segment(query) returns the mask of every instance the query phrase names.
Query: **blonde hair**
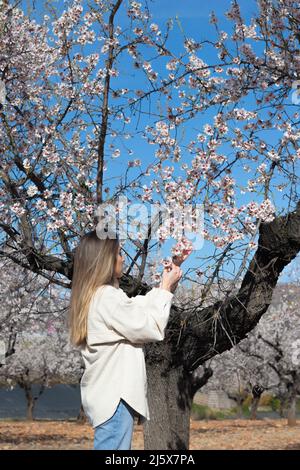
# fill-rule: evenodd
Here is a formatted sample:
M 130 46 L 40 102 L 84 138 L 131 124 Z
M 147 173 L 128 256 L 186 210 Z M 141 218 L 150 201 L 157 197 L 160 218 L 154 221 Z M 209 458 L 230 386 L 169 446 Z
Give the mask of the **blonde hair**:
M 115 264 L 119 246 L 119 242 L 118 238 L 113 238 L 99 239 L 95 230 L 88 233 L 82 237 L 78 246 L 75 251 L 73 271 L 71 297 L 68 318 L 68 325 L 70 337 L 70 342 L 76 347 L 82 347 L 86 346 L 88 313 L 91 300 L 97 288 L 105 284 L 114 285 L 114 280 Z

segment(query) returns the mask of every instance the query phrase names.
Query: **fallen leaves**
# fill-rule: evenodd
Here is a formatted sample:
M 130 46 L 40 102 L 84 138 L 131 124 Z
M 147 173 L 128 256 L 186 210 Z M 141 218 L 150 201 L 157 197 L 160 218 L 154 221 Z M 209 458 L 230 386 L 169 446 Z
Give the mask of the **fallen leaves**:
M 235 450 L 269 450 L 300 449 L 300 422 L 294 427 L 288 427 L 286 419 L 282 419 L 274 420 L 268 419 L 252 421 L 239 419 L 240 420 L 198 421 L 191 422 L 191 432 L 190 449 L 194 450 L 198 449 L 209 450 L 217 449 L 222 450 L 234 449 Z

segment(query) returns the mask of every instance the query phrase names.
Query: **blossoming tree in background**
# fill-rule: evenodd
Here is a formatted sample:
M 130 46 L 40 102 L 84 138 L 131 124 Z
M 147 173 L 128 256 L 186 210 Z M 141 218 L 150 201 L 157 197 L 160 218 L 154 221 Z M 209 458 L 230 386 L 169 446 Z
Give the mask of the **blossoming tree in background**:
M 300 362 L 299 358 L 300 350 L 299 341 L 300 325 L 299 302 L 299 285 L 287 283 L 278 285 L 274 291 L 273 299 L 268 311 L 261 319 L 256 327 L 240 343 L 230 350 L 209 361 L 207 365 L 213 370 L 213 374 L 206 387 L 201 391 L 205 393 L 211 390 L 223 390 L 228 396 L 236 402 L 241 416 L 243 401 L 252 394 L 251 413 L 251 418 L 255 420 L 261 395 L 265 392 L 272 394 L 280 400 L 280 412 L 288 418 L 288 424 L 293 426 L 296 422 L 296 398 L 300 391 Z
M 188 448 L 191 399 L 190 387 L 194 370 L 208 359 L 238 343 L 255 326 L 270 304 L 273 290 L 282 271 L 296 256 L 300 249 L 299 158 L 299 118 L 297 82 L 300 70 L 299 49 L 299 16 L 296 2 L 289 0 L 260 0 L 251 22 L 244 21 L 237 1 L 228 10 L 228 32 L 221 30 L 216 16 L 211 14 L 212 32 L 206 40 L 183 36 L 180 53 L 172 51 L 173 20 L 161 26 L 152 21 L 148 4 L 134 1 L 71 0 L 58 10 L 48 4 L 44 17 L 37 18 L 34 1 L 29 14 L 6 1 L 1 3 L 0 24 L 0 93 L 1 203 L 2 255 L 59 286 L 69 288 L 72 275 L 73 250 L 81 234 L 95 226 L 95 212 L 101 205 L 116 204 L 120 195 L 125 195 L 130 203 L 140 201 L 145 207 L 167 203 L 170 212 L 188 205 L 203 204 L 205 225 L 201 234 L 212 249 L 197 253 L 198 266 L 188 272 L 191 283 L 204 285 L 204 292 L 196 305 L 173 306 L 165 342 L 146 346 L 152 420 L 145 425 L 145 448 Z M 130 295 L 145 293 L 150 287 L 144 278 L 151 272 L 150 282 L 156 282 L 159 278 L 157 258 L 147 263 L 157 246 L 157 237 L 162 245 L 168 238 L 168 228 L 163 224 L 155 228 L 146 220 L 148 238 L 143 239 L 138 232 L 126 239 L 127 267 L 119 285 Z M 236 289 L 223 292 L 223 298 L 203 307 L 212 285 L 227 275 Z M 185 236 L 177 232 L 178 220 L 171 220 L 175 236 L 173 254 L 179 254 L 191 245 Z M 133 147 L 144 149 L 135 157 Z M 135 213 L 127 221 L 134 221 Z
M 48 387 L 52 387 L 58 384 L 72 384 L 77 385 L 83 370 L 78 351 L 72 350 L 67 340 L 66 333 L 62 336 L 54 332 L 36 331 L 34 333 L 27 330 L 22 332 L 19 337 L 14 354 L 7 359 L 5 364 L 0 368 L 0 380 L 1 386 L 12 389 L 18 385 L 24 391 L 27 408 L 27 420 L 34 420 L 34 411 L 38 400 Z M 51 329 L 55 328 L 51 325 Z M 78 415 L 80 411 L 78 408 Z
M 32 420 L 34 416 L 34 409 L 37 401 L 47 387 L 59 384 L 78 384 L 84 369 L 80 352 L 71 347 L 66 329 L 66 313 L 68 304 L 68 300 L 60 288 L 51 285 L 47 280 L 9 261 L 1 262 L 1 271 L 2 275 L 0 280 L 1 322 L 0 339 L 6 346 L 6 356 L 2 358 L 0 366 L 0 386 L 12 389 L 17 385 L 24 390 L 27 406 L 27 419 Z
M 0 340 L 4 347 L 5 354 L 1 358 L 0 367 L 5 364 L 8 358 L 15 353 L 15 348 L 19 333 L 25 330 L 30 323 L 34 326 L 37 316 L 36 305 L 40 303 L 41 297 L 49 302 L 49 289 L 48 291 L 49 282 L 24 268 L 22 268 L 8 259 L 2 259 L 0 263 L 1 274 L 0 281 L 0 301 L 1 305 L 0 314 Z

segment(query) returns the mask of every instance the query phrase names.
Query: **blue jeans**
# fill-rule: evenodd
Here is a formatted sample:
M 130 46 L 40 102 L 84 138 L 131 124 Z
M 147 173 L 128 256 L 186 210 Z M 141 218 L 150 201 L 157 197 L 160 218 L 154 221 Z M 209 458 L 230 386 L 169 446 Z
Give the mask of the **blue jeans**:
M 95 427 L 94 436 L 94 450 L 130 450 L 133 431 L 134 420 L 135 412 L 126 402 L 121 399 L 113 416 L 103 423 Z

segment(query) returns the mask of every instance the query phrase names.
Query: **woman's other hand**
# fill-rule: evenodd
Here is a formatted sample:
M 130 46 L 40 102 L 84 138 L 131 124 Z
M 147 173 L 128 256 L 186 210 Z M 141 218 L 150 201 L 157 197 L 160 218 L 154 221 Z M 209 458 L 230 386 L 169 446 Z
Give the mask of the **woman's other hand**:
M 171 292 L 173 292 L 182 276 L 183 273 L 181 269 L 172 262 L 172 263 L 171 267 L 166 267 L 163 272 L 160 287 L 161 288 L 165 289 Z

